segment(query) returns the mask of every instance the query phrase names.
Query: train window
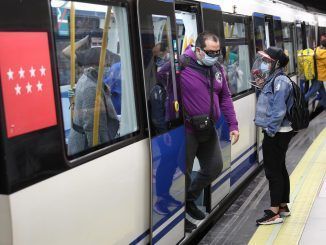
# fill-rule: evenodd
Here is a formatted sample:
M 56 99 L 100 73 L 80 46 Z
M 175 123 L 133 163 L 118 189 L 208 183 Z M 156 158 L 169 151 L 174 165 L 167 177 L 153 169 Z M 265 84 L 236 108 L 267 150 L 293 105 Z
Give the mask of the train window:
M 194 45 L 197 38 L 198 33 L 197 26 L 196 13 L 193 13 L 181 11 L 175 11 L 175 12 L 177 27 L 178 51 L 179 49 L 180 54 L 182 54 L 188 45 Z
M 157 15 L 152 15 L 153 30 L 154 38 L 154 46 L 152 49 L 152 58 L 154 61 L 154 65 L 149 65 L 147 69 L 154 70 L 149 81 L 149 87 L 147 92 L 149 95 L 149 101 L 150 115 L 152 126 L 152 135 L 155 135 L 163 133 L 175 126 L 174 122 L 178 121 L 181 117 L 179 110 L 175 108 L 175 102 L 178 101 L 178 91 L 176 81 L 174 66 L 169 64 L 174 64 L 174 59 L 173 50 L 178 48 L 176 47 L 172 47 L 172 41 L 171 22 L 169 16 Z
M 245 28 L 245 24 L 243 23 L 229 23 L 224 21 L 223 23 L 224 27 L 224 34 L 226 39 L 239 38 L 244 38 L 246 37 Z
M 283 49 L 283 42 L 282 27 L 282 23 L 280 18 L 274 17 L 273 22 L 274 36 L 275 42 L 275 46 Z
M 308 48 L 312 49 L 316 48 L 317 43 L 316 40 L 316 35 L 315 26 L 307 25 L 306 28 L 306 33 Z
M 225 63 L 227 72 L 229 87 L 230 91 L 232 95 L 238 94 L 251 88 L 251 86 L 248 82 L 250 79 L 250 69 L 249 50 L 248 45 L 236 45 L 232 46 L 226 46 L 226 54 Z
M 297 39 L 296 37 L 297 43 L 297 50 L 302 50 L 303 48 L 302 31 L 302 27 L 301 23 L 297 23 L 296 26 L 296 35 Z
M 293 40 L 294 32 L 293 28 L 294 28 L 293 24 L 289 23 L 282 23 L 282 28 L 284 47 L 284 51 L 289 57 L 289 62 L 286 69 L 288 74 L 293 74 L 295 71 L 295 60 L 294 45 Z
M 223 14 L 223 20 L 225 39 L 225 44 L 226 52 L 224 62 L 227 74 L 230 92 L 234 96 L 245 91 L 249 90 L 251 86 L 248 82 L 250 78 L 250 71 L 249 38 L 249 34 L 248 27 L 245 22 L 245 18 L 238 16 Z
M 265 29 L 265 19 L 264 15 L 257 13 L 255 13 L 253 17 L 254 26 L 255 44 L 255 48 L 256 54 L 259 50 L 260 51 L 267 49 L 267 45 L 268 45 L 266 38 Z
M 128 26 L 127 13 L 125 7 L 111 6 L 76 2 L 56 1 L 52 0 L 51 4 L 54 21 L 54 29 L 57 61 L 58 65 L 63 116 L 68 155 L 72 156 L 84 154 L 102 145 L 106 146 L 130 137 L 138 128 L 135 101 Z M 69 65 L 75 60 L 74 66 Z

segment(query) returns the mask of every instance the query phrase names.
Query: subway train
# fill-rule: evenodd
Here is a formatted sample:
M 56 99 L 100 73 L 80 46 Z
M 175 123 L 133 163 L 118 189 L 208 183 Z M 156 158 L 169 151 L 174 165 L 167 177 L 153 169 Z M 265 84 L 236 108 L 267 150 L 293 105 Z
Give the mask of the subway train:
M 240 137 L 238 144 L 231 145 L 227 124 L 223 115 L 216 125 L 220 139 L 224 163 L 222 172 L 201 195 L 196 204 L 207 214 L 204 220 L 196 223 L 199 229 L 220 211 L 249 178 L 259 170 L 262 160 L 261 144 L 263 135 L 254 123 L 256 92 L 250 83 L 250 69 L 257 51 L 276 46 L 283 48 L 289 56 L 287 71 L 294 81 L 300 81 L 297 65 L 297 50 L 316 47 L 320 34 L 326 33 L 326 15 L 311 13 L 300 7 L 278 1 L 258 0 L 207 0 L 203 1 L 173 0 L 108 0 L 88 1 L 2 0 L 0 11 L 0 70 L 1 76 L 0 99 L 0 244 L 48 245 L 53 244 L 174 244 L 191 242 L 196 232 L 185 233 L 185 130 L 180 92 L 177 81 L 180 70 L 179 58 L 187 46 L 193 44 L 199 32 L 208 31 L 218 34 L 224 55 L 220 62 L 225 68 L 239 125 Z M 163 62 L 171 62 L 170 71 L 165 74 L 165 88 L 158 83 L 158 73 Z M 193 170 L 194 175 L 200 168 L 196 158 Z M 97 63 L 98 70 L 89 65 Z

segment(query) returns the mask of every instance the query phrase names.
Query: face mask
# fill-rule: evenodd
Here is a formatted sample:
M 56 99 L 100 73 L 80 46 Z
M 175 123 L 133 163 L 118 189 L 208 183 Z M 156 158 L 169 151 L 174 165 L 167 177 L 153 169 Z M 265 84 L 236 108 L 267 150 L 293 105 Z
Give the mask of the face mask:
M 261 72 L 264 73 L 268 73 L 270 69 L 269 68 L 269 64 L 265 62 L 262 62 L 260 68 Z
M 205 53 L 205 57 L 200 61 L 206 66 L 212 66 L 218 61 L 218 57 L 214 57 L 214 58 L 211 57 L 206 54 Z

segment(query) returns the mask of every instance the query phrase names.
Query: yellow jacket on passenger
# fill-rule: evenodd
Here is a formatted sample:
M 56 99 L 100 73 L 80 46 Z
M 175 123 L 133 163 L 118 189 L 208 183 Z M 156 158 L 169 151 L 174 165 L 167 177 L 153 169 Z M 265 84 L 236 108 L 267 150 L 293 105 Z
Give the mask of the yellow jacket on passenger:
M 322 49 L 319 47 L 317 47 L 316 50 L 315 55 L 317 70 L 317 79 L 320 81 L 326 81 L 326 49 Z
M 299 73 L 304 75 L 306 81 L 307 80 L 311 80 L 315 78 L 314 56 L 314 50 L 310 49 L 306 49 L 304 50 L 299 50 L 298 53 L 298 63 Z

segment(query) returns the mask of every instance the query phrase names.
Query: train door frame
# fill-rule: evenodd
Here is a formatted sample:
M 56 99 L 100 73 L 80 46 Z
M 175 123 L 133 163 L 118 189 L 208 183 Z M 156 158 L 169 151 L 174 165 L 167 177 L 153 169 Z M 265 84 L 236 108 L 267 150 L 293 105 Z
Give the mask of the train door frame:
M 181 241 L 185 236 L 185 140 L 185 132 L 182 113 L 179 109 L 178 99 L 181 102 L 179 91 L 175 95 L 176 77 L 176 72 L 178 72 L 178 51 L 176 33 L 175 6 L 174 1 L 146 0 L 138 0 L 137 4 L 139 36 L 141 46 L 142 66 L 144 77 L 144 91 L 147 103 L 146 102 L 147 119 L 149 131 L 150 155 L 150 163 L 151 161 L 150 174 L 151 178 L 150 183 L 150 243 L 154 244 L 158 242 L 166 243 L 177 242 Z M 151 86 L 151 83 L 156 84 L 159 79 L 157 75 L 159 71 L 155 58 L 154 49 L 158 45 L 160 53 L 166 51 L 171 52 L 166 62 L 170 62 L 169 73 L 165 73 L 167 81 L 171 78 L 173 90 L 173 95 L 178 97 L 174 100 L 173 113 L 179 115 L 174 119 L 168 119 L 169 121 L 166 129 L 161 132 L 157 131 L 154 124 L 153 117 L 154 113 L 151 113 L 151 96 L 155 86 Z M 159 199 L 158 189 L 162 189 L 160 186 L 166 185 L 168 181 L 164 171 L 159 170 L 160 166 L 170 166 L 172 161 L 175 167 L 170 176 L 172 180 L 168 187 L 168 194 L 172 197 L 170 194 L 170 188 L 173 184 L 173 191 L 178 192 L 178 205 L 165 211 L 160 213 L 158 209 L 158 205 L 164 198 Z M 155 27 L 153 22 L 158 19 L 157 25 Z M 162 89 L 168 91 L 168 85 Z M 178 166 L 179 171 L 176 175 L 177 168 Z M 166 45 L 162 45 L 165 40 Z M 150 80 L 154 77 L 154 81 Z M 156 95 L 152 98 L 157 98 Z M 162 178 L 159 179 L 159 174 Z M 160 38 L 160 40 L 154 40 Z

